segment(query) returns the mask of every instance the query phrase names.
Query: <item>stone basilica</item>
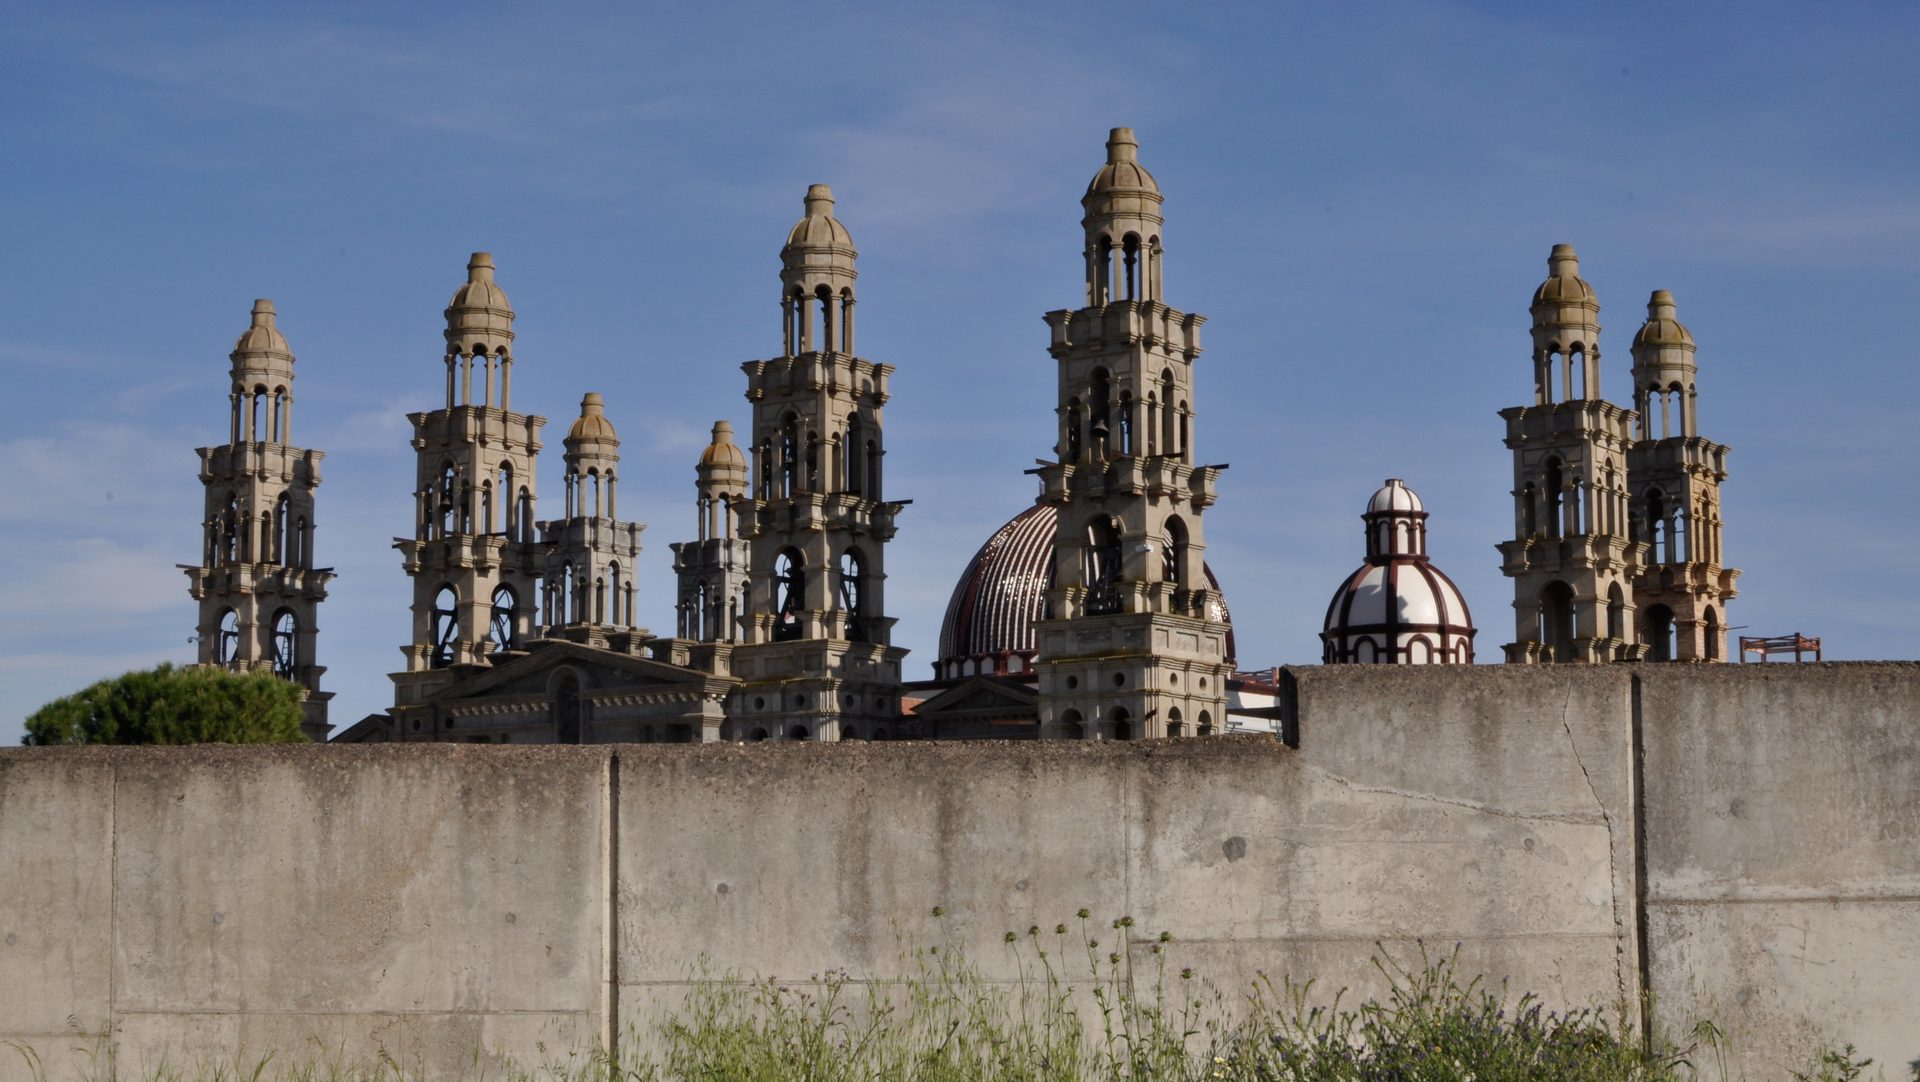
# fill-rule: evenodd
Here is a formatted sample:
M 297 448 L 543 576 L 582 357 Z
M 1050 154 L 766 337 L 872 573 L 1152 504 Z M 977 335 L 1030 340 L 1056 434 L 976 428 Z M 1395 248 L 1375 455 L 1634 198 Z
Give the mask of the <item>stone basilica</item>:
M 884 597 L 886 553 L 904 505 L 884 485 L 889 365 L 856 354 L 856 250 L 826 185 L 813 185 L 781 252 L 779 355 L 743 365 L 752 415 L 743 441 L 721 420 L 695 467 L 697 537 L 673 544 L 677 626 L 665 637 L 635 626 L 640 524 L 619 518 L 620 441 L 599 394 L 587 393 L 562 443 L 562 516 L 536 519 L 537 463 L 546 417 L 513 411 L 514 314 L 488 253 L 475 253 L 446 310 L 445 402 L 409 416 L 417 462 L 414 523 L 394 545 L 412 582 L 412 631 L 390 709 L 350 725 L 335 740 L 499 743 L 995 738 L 1128 739 L 1279 729 L 1281 673 L 1237 671 L 1229 605 L 1205 557 L 1204 519 L 1224 467 L 1193 461 L 1195 374 L 1204 317 L 1169 307 L 1162 294 L 1162 193 L 1122 127 L 1084 195 L 1084 304 L 1045 314 L 1059 380 L 1053 457 L 1038 466 L 1039 500 L 992 535 L 962 573 L 944 617 L 933 680 L 907 683 Z M 1696 434 L 1694 341 L 1662 290 L 1633 341 L 1634 409 L 1600 398 L 1597 302 L 1570 246 L 1557 245 L 1532 304 L 1533 403 L 1502 411 L 1515 468 L 1515 536 L 1498 546 L 1515 587 L 1516 636 L 1504 655 L 1512 663 L 1720 660 L 1736 572 L 1720 564 L 1719 490 L 1728 450 Z M 307 687 L 306 730 L 317 741 L 330 731 L 315 632 L 332 571 L 315 566 L 312 540 L 321 453 L 291 444 L 293 354 L 265 299 L 233 351 L 229 443 L 199 450 L 206 501 L 202 562 L 184 567 L 199 605 L 200 663 L 269 671 Z M 1426 510 L 1410 488 L 1389 479 L 1363 513 L 1366 562 L 1335 591 L 1322 631 L 1325 662 L 1472 663 L 1474 628 L 1461 592 L 1426 558 Z

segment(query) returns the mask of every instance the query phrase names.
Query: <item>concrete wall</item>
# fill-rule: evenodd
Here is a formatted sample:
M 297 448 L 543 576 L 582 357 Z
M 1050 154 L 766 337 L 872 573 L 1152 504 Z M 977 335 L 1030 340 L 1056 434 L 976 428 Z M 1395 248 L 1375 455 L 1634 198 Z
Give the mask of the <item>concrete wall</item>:
M 1143 744 L 817 744 L 515 748 L 456 746 L 12 750 L 0 752 L 0 1040 L 36 1049 L 59 1078 L 91 1035 L 110 1032 L 122 1070 L 246 1051 L 367 1058 L 381 1048 L 432 1073 L 462 1072 L 480 1054 L 536 1063 L 675 1005 L 699 970 L 803 978 L 835 968 L 875 977 L 899 973 L 902 940 L 936 937 L 935 904 L 991 976 L 1015 976 L 1001 934 L 1068 921 L 1085 906 L 1099 923 L 1128 914 L 1139 958 L 1160 929 L 1177 935 L 1176 960 L 1227 987 L 1258 969 L 1373 992 L 1373 947 L 1460 949 L 1469 968 L 1568 1003 L 1636 1006 L 1644 982 L 1674 1025 L 1707 1012 L 1738 1036 L 1751 1078 L 1773 1077 L 1817 1035 L 1850 1039 L 1887 1064 L 1920 1054 L 1920 665 L 1806 666 L 1292 670 L 1299 749 L 1258 737 Z M 0 1051 L 0 1078 L 20 1073 L 17 1059 Z

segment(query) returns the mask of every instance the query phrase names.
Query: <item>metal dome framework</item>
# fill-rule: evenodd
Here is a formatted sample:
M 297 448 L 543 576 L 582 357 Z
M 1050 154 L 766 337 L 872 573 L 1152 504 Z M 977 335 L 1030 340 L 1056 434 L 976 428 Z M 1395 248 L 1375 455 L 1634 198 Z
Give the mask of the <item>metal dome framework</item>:
M 1053 548 L 1057 525 L 1057 510 L 1048 504 L 1034 504 L 997 529 L 969 561 L 951 596 L 941 626 L 935 679 L 955 679 L 978 675 L 1030 676 L 1038 652 L 1033 623 L 1046 617 L 1046 594 L 1053 584 Z M 1218 618 L 1227 625 L 1228 664 L 1232 664 L 1235 652 L 1230 611 L 1211 566 L 1203 569 L 1213 596 L 1220 598 Z

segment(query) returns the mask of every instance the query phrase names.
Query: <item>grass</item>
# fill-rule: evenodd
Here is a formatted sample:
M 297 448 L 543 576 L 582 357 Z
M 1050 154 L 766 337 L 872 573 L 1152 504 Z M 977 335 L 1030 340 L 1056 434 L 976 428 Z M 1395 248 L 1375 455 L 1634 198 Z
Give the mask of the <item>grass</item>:
M 1100 928 L 1083 909 L 1073 921 L 1003 936 L 1017 980 L 990 980 L 940 923 L 940 942 L 908 950 L 902 978 L 868 982 L 834 972 L 795 982 L 700 973 L 682 1004 L 651 1027 L 626 1033 L 618 1048 L 552 1055 L 539 1064 L 500 1063 L 476 1050 L 462 1070 L 432 1070 L 382 1051 L 365 1063 L 323 1048 L 303 1058 L 233 1056 L 126 1071 L 113 1060 L 111 1042 L 99 1039 L 74 1074 L 91 1082 L 404 1082 L 436 1076 L 521 1082 L 1128 1082 L 1659 1082 L 1729 1078 L 1724 1037 L 1710 1024 L 1698 1024 L 1680 1041 L 1634 1033 L 1625 1010 L 1549 1010 L 1536 995 L 1492 989 L 1461 972 L 1458 953 L 1400 958 L 1378 947 L 1373 960 L 1387 989 L 1386 995 L 1347 1007 L 1344 995 L 1318 996 L 1311 984 L 1260 976 L 1232 994 L 1171 963 L 1177 946 L 1168 932 L 1141 938 L 1125 916 Z M 1871 1064 L 1850 1047 L 1815 1050 L 1796 1082 L 1857 1082 Z M 28 1048 L 15 1046 L 31 1079 L 61 1082 Z

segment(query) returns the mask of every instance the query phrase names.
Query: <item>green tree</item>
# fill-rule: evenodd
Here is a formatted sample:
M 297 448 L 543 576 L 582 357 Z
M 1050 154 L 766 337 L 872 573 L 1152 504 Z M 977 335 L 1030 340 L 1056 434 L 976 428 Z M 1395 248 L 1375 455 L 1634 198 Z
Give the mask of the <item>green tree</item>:
M 131 672 L 95 684 L 43 706 L 26 720 L 25 745 L 120 744 L 263 743 L 299 742 L 305 739 L 300 727 L 304 688 L 266 673 L 237 674 L 221 668 L 162 665 L 152 670 Z

